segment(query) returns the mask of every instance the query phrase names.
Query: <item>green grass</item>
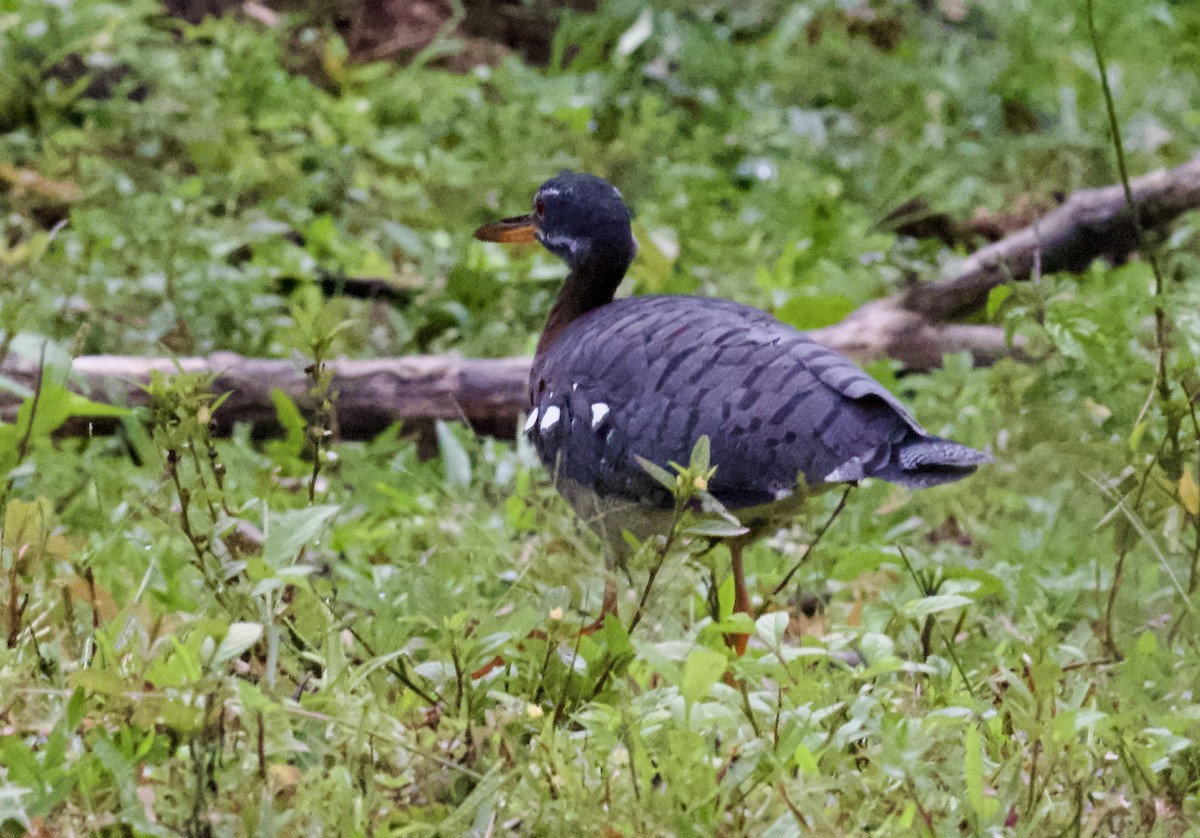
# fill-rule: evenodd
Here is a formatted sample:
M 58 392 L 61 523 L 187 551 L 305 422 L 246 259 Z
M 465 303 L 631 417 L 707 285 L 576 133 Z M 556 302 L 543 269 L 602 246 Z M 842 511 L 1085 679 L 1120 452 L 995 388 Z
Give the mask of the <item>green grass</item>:
M 328 442 L 281 400 L 285 440 L 210 439 L 204 382 L 181 376 L 154 383 L 155 404 L 112 437 L 54 439 L 57 422 L 85 408 L 63 388 L 72 354 L 235 351 L 297 360 L 449 350 L 477 356 L 528 353 L 563 271 L 544 252 L 505 252 L 469 239 L 478 222 L 521 211 L 541 179 L 569 166 L 611 177 L 634 205 L 641 252 L 632 272 L 634 290 L 720 294 L 769 308 L 808 328 L 962 255 L 880 231 L 875 222 L 915 195 L 957 218 L 1117 178 L 1082 4 L 982 2 L 922 12 L 901 3 L 872 6 L 894 44 L 872 42 L 833 4 L 606 3 L 594 14 L 565 13 L 549 69 L 512 60 L 460 76 L 429 66 L 356 65 L 318 18 L 270 31 L 233 17 L 188 28 L 159 16 L 155 3 L 0 1 L 0 359 L 47 363 L 46 380 L 16 424 L 0 425 L 0 831 L 4 834 L 474 834 L 745 835 L 855 834 L 1184 835 L 1200 815 L 1200 741 L 1197 567 L 1200 544 L 1199 310 L 1200 221 L 1193 212 L 1155 243 L 1166 274 L 1171 400 L 1143 406 L 1155 380 L 1152 280 L 1143 260 L 1022 285 L 999 304 L 993 321 L 1025 336 L 1040 360 L 978 369 L 954 355 L 934 374 L 900 376 L 877 366 L 932 431 L 992 450 L 998 462 L 965 482 L 913 494 L 877 482 L 861 487 L 783 592 L 770 593 L 805 552 L 838 500 L 820 496 L 794 525 L 747 553 L 749 579 L 762 615 L 747 657 L 730 659 L 721 638 L 733 619 L 726 556 L 681 531 L 666 554 L 648 548 L 622 578 L 622 621 L 579 641 L 574 630 L 594 616 L 604 581 L 602 544 L 574 520 L 526 445 L 440 427 L 441 458 L 425 462 L 400 428 L 365 444 Z M 1194 72 L 1200 16 L 1189 3 L 1102 4 L 1097 19 L 1132 171 L 1180 162 L 1200 147 L 1200 85 Z M 413 293 L 402 306 L 320 297 L 319 272 L 394 277 Z M 662 561 L 642 620 L 629 632 L 648 573 Z M 507 665 L 470 677 L 500 653 Z

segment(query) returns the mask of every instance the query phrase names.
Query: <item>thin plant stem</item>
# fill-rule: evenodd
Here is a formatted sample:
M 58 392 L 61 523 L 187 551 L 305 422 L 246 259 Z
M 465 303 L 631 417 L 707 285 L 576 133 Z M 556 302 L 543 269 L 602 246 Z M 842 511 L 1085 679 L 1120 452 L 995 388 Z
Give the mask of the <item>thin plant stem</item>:
M 1181 599 L 1187 614 L 1194 618 L 1197 616 L 1195 607 L 1167 558 L 1145 524 L 1123 500 L 1094 477 L 1088 474 L 1088 479 L 1092 481 L 1105 497 L 1116 505 L 1160 563 L 1172 586 Z
M 677 539 L 685 507 L 681 503 L 677 508 L 674 520 L 666 538 L 662 545 L 656 550 L 657 558 L 650 570 L 637 607 L 627 629 L 627 635 L 631 636 L 643 618 L 653 586 L 662 567 Z M 592 691 L 593 698 L 600 694 L 622 656 L 610 656 Z
M 950 638 L 934 615 L 934 623 L 943 639 L 948 654 L 953 664 L 963 681 L 964 686 L 973 699 L 977 696 Z M 912 579 L 922 591 L 924 596 L 930 593 L 922 583 L 903 548 L 897 545 L 897 549 Z
M 787 585 L 803 564 L 808 561 L 816 547 L 835 520 L 843 510 L 847 502 L 848 497 L 855 485 L 847 486 L 833 512 L 820 529 L 808 547 L 803 556 L 788 572 L 772 591 L 771 597 L 777 596 Z M 766 609 L 765 602 L 756 616 L 761 616 Z
M 1128 547 L 1123 545 L 1119 550 L 1114 570 L 1113 580 L 1108 593 L 1105 612 L 1105 643 L 1112 655 L 1120 660 L 1122 655 L 1116 644 L 1113 632 L 1113 618 L 1117 596 L 1123 576 L 1124 563 L 1128 552 Z M 1133 509 L 1139 505 L 1150 475 L 1155 464 L 1161 456 L 1166 443 L 1165 437 L 1144 471 L 1133 498 Z M 1110 514 L 1115 516 L 1119 511 L 1115 505 Z
M 1097 66 L 1120 178 L 1139 249 L 1147 259 L 1154 277 L 1154 293 L 1155 344 L 1156 366 L 1155 381 L 1138 415 L 1135 425 L 1141 422 L 1149 408 L 1156 392 L 1163 402 L 1170 400 L 1170 386 L 1167 374 L 1166 341 L 1166 317 L 1163 301 L 1165 294 L 1165 282 L 1155 252 L 1147 246 L 1139 207 L 1134 198 L 1131 187 L 1122 139 L 1115 108 L 1114 98 L 1108 80 L 1107 68 L 1095 23 L 1094 0 L 1086 0 L 1086 15 L 1090 40 Z

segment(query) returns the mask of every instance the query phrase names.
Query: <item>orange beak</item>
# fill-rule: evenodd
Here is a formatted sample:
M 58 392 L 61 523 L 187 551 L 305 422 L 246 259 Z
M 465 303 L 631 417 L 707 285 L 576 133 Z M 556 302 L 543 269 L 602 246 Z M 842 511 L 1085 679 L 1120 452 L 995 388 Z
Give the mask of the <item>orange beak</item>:
M 474 238 L 483 241 L 508 243 L 519 242 L 525 243 L 536 241 L 535 233 L 536 229 L 535 220 L 532 214 L 509 218 L 483 225 L 474 232 Z

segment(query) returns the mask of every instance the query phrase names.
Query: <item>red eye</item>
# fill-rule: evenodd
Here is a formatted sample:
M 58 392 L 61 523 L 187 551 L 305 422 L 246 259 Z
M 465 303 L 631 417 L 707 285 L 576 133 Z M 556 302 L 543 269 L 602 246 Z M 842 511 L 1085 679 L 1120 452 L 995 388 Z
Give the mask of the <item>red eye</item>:
M 545 213 L 545 207 L 544 203 L 540 200 L 538 200 L 535 205 L 535 212 L 536 216 L 540 219 L 544 217 Z

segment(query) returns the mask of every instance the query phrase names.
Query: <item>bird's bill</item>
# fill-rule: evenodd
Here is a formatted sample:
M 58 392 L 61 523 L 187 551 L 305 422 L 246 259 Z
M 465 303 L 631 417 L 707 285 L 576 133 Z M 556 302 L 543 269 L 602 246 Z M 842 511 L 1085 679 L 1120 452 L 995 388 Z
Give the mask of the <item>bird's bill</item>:
M 535 220 L 532 214 L 504 219 L 484 225 L 475 231 L 474 237 L 482 241 L 509 243 L 518 242 L 536 242 L 535 231 Z

